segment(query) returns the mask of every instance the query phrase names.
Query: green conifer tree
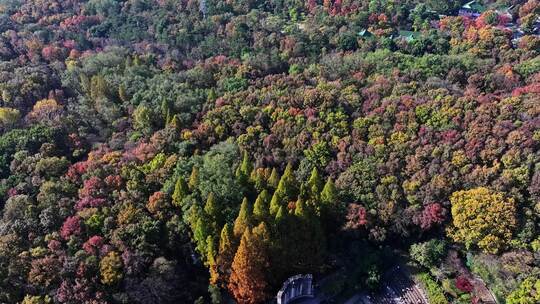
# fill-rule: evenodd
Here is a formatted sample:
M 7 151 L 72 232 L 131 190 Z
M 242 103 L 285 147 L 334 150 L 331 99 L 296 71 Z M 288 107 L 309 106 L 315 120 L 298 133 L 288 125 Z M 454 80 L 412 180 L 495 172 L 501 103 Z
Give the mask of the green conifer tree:
M 319 219 L 314 213 L 309 206 L 306 205 L 302 199 L 298 199 L 296 203 L 295 210 L 294 229 L 296 233 L 290 236 L 289 241 L 295 244 L 295 250 L 290 252 L 289 257 L 298 272 L 307 272 L 317 271 L 320 266 L 322 265 L 326 247 L 326 239 Z
M 254 168 L 249 158 L 248 152 L 244 150 L 243 155 L 243 160 L 241 166 L 241 168 L 242 174 L 246 176 L 247 177 L 249 177 Z
M 214 285 L 218 282 L 219 278 L 218 266 L 217 263 L 216 259 L 217 255 L 217 251 L 215 247 L 215 242 L 214 238 L 210 235 L 209 235 L 206 240 L 207 248 L 207 255 L 206 259 L 210 274 L 210 284 Z
M 193 234 L 196 245 L 196 249 L 201 255 L 204 259 L 206 258 L 207 250 L 207 246 L 206 242 L 207 238 L 209 235 L 209 230 L 208 224 L 203 217 L 199 217 L 196 222 Z
M 327 233 L 331 233 L 336 232 L 336 227 L 340 225 L 338 223 L 339 219 L 339 215 L 343 212 L 342 207 L 338 202 L 338 193 L 334 183 L 332 179 L 328 178 L 326 183 L 321 193 L 320 198 L 321 204 L 316 206 L 317 215 L 319 216 Z
M 279 225 L 285 222 L 287 218 L 287 212 L 286 212 L 284 207 L 283 206 L 279 206 L 278 210 L 275 216 L 275 224 L 278 225 Z
M 272 277 L 272 283 L 276 284 L 280 284 L 280 282 L 288 276 L 292 274 L 291 267 L 293 262 L 292 257 L 294 257 L 294 251 L 296 251 L 297 246 L 294 242 L 291 237 L 299 232 L 293 230 L 294 226 L 291 225 L 293 220 L 286 207 L 280 206 L 276 214 L 272 229 L 273 233 L 272 243 L 270 249 L 270 255 L 273 262 L 271 271 Z M 288 261 L 285 263 L 282 261 Z
M 261 245 L 263 245 L 261 249 L 265 251 L 268 251 L 268 246 L 270 245 L 271 239 L 270 233 L 266 224 L 266 223 L 262 222 L 257 225 L 257 226 L 253 228 L 253 234 L 261 241 Z
M 118 96 L 121 101 L 124 102 L 124 103 L 129 101 L 129 98 L 127 94 L 125 86 L 121 84 L 119 87 L 118 92 Z
M 251 209 L 247 198 L 244 198 L 242 202 L 238 216 L 235 221 L 234 224 L 234 235 L 238 238 L 240 238 L 245 230 L 250 227 L 251 223 Z
M 216 261 L 218 274 L 219 272 L 218 280 L 221 286 L 225 286 L 229 279 L 231 266 L 236 250 L 236 246 L 234 240 L 233 229 L 227 222 L 223 228 L 220 235 L 218 255 Z
M 244 186 L 248 186 L 249 185 L 250 175 L 253 169 L 253 167 L 249 158 L 247 151 L 243 151 L 243 158 L 242 162 L 237 168 L 236 173 L 236 177 L 239 183 Z
M 328 178 L 326 183 L 321 193 L 321 202 L 325 204 L 330 206 L 336 203 L 338 199 L 338 197 L 337 190 L 333 181 L 331 178 Z
M 268 190 L 263 190 L 258 196 L 254 204 L 253 211 L 254 218 L 258 221 L 265 221 L 268 219 L 269 213 L 269 205 L 270 197 L 267 191 Z
M 204 207 L 204 210 L 209 219 L 209 225 L 211 226 L 213 233 L 217 233 L 218 231 L 217 230 L 219 226 L 220 228 L 223 221 L 221 214 L 221 209 L 217 202 L 213 193 L 209 193 L 207 200 Z
M 297 184 L 292 167 L 292 164 L 289 163 L 286 168 L 279 182 L 276 192 L 282 200 L 281 203 L 285 204 L 289 201 L 293 199 L 297 194 Z
M 323 188 L 323 181 L 320 176 L 318 171 L 317 168 L 313 168 L 311 175 L 308 181 L 309 193 L 312 199 L 317 199 L 319 196 Z
M 185 180 L 181 177 L 177 179 L 172 197 L 173 205 L 177 207 L 181 207 L 182 205 L 182 200 L 189 194 L 189 190 Z
M 91 84 L 91 89 L 90 93 L 91 97 L 94 101 L 100 98 L 105 98 L 107 95 L 107 89 L 108 87 L 104 78 L 100 75 L 95 75 L 91 77 L 90 86 Z
M 192 191 L 197 187 L 198 183 L 199 173 L 199 169 L 195 166 L 193 166 L 191 174 L 189 180 L 188 185 L 190 190 Z
M 216 202 L 215 197 L 213 193 L 210 193 L 206 201 L 204 208 L 205 213 L 208 215 L 215 221 L 219 220 L 219 216 L 220 210 Z
M 307 212 L 307 210 L 303 199 L 299 198 L 298 199 L 295 204 L 295 216 L 304 218 L 307 217 L 308 210 Z
M 162 113 L 163 117 L 168 117 L 166 116 L 170 115 L 172 107 L 172 103 L 170 99 L 164 98 L 161 103 L 161 115 Z M 168 121 L 167 119 L 166 124 Z
M 260 192 L 267 188 L 267 182 L 264 169 L 260 168 L 261 169 L 254 169 L 251 174 L 250 176 L 250 180 L 254 186 L 256 190 Z
M 164 125 L 167 126 L 169 125 L 172 120 L 172 116 L 174 115 L 171 115 L 171 111 L 169 110 L 167 110 L 165 117 L 165 121 Z
M 273 195 L 271 199 L 270 206 L 269 210 L 271 215 L 274 216 L 276 215 L 280 207 L 282 207 L 282 200 L 278 192 L 276 190 Z
M 276 168 L 273 168 L 271 172 L 271 174 L 268 180 L 268 184 L 273 190 L 277 189 L 280 179 L 279 173 L 278 172 Z
M 181 124 L 181 122 L 177 114 L 174 114 L 169 124 L 170 127 L 177 131 L 180 131 L 182 127 Z

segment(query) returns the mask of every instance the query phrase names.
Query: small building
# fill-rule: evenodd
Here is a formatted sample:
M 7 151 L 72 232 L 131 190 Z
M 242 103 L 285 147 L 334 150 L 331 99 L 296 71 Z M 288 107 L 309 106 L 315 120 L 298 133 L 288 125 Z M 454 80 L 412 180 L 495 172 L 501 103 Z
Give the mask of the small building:
M 363 29 L 356 34 L 361 38 L 369 38 L 373 37 L 373 35 L 370 31 L 366 29 Z
M 486 9 L 482 4 L 475 0 L 468 2 L 461 7 L 459 11 L 459 16 L 470 17 L 475 18 L 479 17 L 482 13 L 486 11 Z
M 420 37 L 420 33 L 418 32 L 401 30 L 398 32 L 398 36 L 395 38 L 406 40 L 404 41 L 411 42 L 419 38 Z

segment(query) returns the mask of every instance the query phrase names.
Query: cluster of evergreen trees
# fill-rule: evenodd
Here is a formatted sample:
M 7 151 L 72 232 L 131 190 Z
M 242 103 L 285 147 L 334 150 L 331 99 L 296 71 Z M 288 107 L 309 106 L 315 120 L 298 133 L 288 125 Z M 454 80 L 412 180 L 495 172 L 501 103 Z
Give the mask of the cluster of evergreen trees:
M 281 285 L 288 276 L 299 273 L 319 272 L 324 265 L 327 249 L 326 238 L 340 229 L 334 225 L 337 217 L 343 214 L 344 206 L 340 203 L 333 180 L 329 178 L 325 183 L 317 169 L 313 169 L 308 181 L 297 181 L 291 164 L 287 165 L 281 177 L 276 168 L 254 168 L 247 153 L 243 153 L 243 159 L 236 171 L 235 178 L 242 187 L 243 199 L 234 221 L 228 220 L 227 209 L 211 192 L 203 205 L 192 204 L 188 210 L 190 226 L 197 251 L 210 272 L 210 283 L 215 286 L 227 288 L 236 299 L 242 302 L 257 303 L 271 296 L 271 292 Z M 198 168 L 194 166 L 188 180 L 181 178 L 177 179 L 172 197 L 174 204 L 180 208 L 189 203 L 190 194 L 197 191 Z

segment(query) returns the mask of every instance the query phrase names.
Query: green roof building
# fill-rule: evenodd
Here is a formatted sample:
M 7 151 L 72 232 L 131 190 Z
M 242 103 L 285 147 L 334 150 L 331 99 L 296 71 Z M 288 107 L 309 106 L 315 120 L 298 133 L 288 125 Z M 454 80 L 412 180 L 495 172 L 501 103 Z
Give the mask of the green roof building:
M 371 37 L 374 35 L 366 29 L 364 29 L 360 31 L 356 34 L 360 37 L 365 38 Z
M 405 41 L 410 42 L 416 40 L 419 36 L 420 38 L 420 33 L 418 32 L 401 30 L 398 33 L 398 38 L 404 39 Z
M 486 11 L 486 8 L 479 2 L 475 0 L 473 0 L 463 5 L 459 11 L 459 15 L 464 16 L 471 16 L 476 17 Z

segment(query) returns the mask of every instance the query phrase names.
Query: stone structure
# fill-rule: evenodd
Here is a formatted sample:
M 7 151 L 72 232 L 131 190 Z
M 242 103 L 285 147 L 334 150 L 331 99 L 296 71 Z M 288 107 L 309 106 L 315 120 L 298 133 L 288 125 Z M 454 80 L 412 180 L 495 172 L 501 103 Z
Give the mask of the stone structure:
M 285 282 L 280 290 L 277 295 L 277 304 L 287 304 L 297 299 L 305 297 L 314 297 L 313 277 L 310 273 L 306 275 L 298 275 L 291 277 Z

